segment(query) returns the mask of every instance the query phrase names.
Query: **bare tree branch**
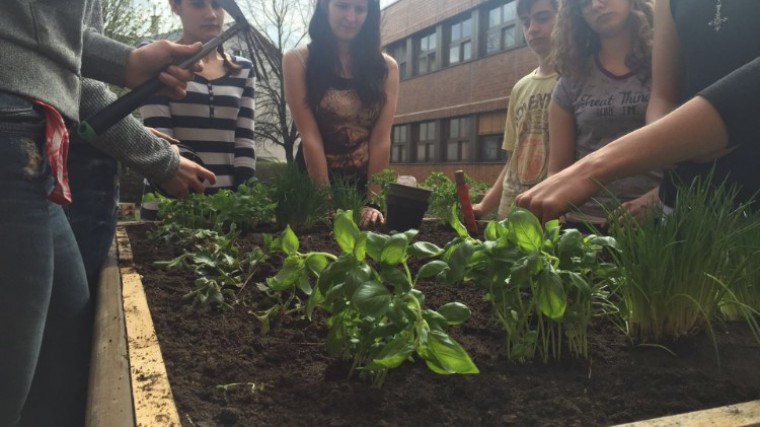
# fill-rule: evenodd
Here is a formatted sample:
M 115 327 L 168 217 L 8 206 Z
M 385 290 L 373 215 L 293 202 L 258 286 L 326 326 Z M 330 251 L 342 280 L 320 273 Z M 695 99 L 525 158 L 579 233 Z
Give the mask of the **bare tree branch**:
M 256 65 L 259 77 L 256 90 L 256 128 L 255 133 L 257 140 L 281 146 L 285 149 L 286 160 L 290 163 L 294 160 L 294 149 L 298 139 L 298 134 L 285 102 L 282 66 L 282 59 L 284 52 L 295 47 L 303 42 L 307 35 L 307 19 L 313 9 L 316 0 L 241 0 L 241 5 L 246 11 L 253 28 L 247 38 L 251 59 Z

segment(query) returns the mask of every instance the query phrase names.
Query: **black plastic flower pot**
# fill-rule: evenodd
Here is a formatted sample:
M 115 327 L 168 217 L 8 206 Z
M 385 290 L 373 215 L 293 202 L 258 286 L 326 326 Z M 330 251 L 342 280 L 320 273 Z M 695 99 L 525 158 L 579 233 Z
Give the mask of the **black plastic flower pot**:
M 387 212 L 386 225 L 389 230 L 401 232 L 411 229 L 419 229 L 424 215 L 428 208 L 428 201 L 431 194 L 431 190 L 392 183 L 389 188 L 386 197 Z

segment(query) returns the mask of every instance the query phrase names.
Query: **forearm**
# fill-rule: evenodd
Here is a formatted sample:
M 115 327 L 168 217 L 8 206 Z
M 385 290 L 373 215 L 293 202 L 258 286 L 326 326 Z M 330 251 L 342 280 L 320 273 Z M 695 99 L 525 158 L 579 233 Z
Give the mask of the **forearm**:
M 238 113 L 235 135 L 235 153 L 234 164 L 235 184 L 239 185 L 244 183 L 249 179 L 254 176 L 256 164 L 254 135 L 255 123 L 255 117 L 254 84 L 253 69 L 252 67 L 249 76 L 246 82 L 240 102 L 240 109 Z
M 328 170 L 324 149 L 321 139 L 311 139 L 302 137 L 302 139 L 304 158 L 308 173 L 314 183 L 318 185 L 326 186 L 330 185 Z
M 179 166 L 179 157 L 167 141 L 156 137 L 149 133 L 141 123 L 131 116 L 127 116 L 91 143 L 99 149 L 130 167 L 151 180 L 161 183 L 172 177 L 176 172 Z M 82 117 L 86 117 L 110 104 L 116 97 L 105 84 L 89 79 L 83 79 L 80 110 Z M 72 138 L 78 138 L 74 132 Z
M 561 171 L 574 163 L 576 159 L 576 128 L 574 112 L 568 110 L 557 102 L 552 100 L 549 107 L 549 133 L 550 137 L 549 146 L 549 152 L 547 162 L 548 175 L 550 176 Z
M 391 144 L 390 137 L 375 141 L 370 140 L 369 147 L 368 179 L 370 180 L 376 174 L 381 172 L 389 167 L 390 149 Z M 377 194 L 383 190 L 377 185 L 371 185 L 368 189 L 368 196 Z
M 491 212 L 497 209 L 499 205 L 503 191 L 503 186 L 504 180 L 509 169 L 509 164 L 507 163 L 500 173 L 493 185 L 487 192 L 483 198 L 479 203 L 480 210 L 481 215 L 487 213 Z
M 723 121 L 715 108 L 703 98 L 698 97 L 693 99 L 661 119 L 624 136 L 582 159 L 572 166 L 575 172 L 602 183 L 610 182 L 615 179 L 669 166 L 726 147 L 728 137 Z
M 657 120 L 665 116 L 677 108 L 679 106 L 674 102 L 672 102 L 664 98 L 660 97 L 656 97 L 653 95 L 648 104 L 646 112 L 646 124 L 652 123 Z

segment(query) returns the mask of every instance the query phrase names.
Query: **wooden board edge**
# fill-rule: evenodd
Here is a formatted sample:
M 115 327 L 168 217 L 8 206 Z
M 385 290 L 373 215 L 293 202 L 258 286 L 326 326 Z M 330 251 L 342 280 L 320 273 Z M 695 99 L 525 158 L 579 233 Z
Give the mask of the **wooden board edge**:
M 128 266 L 120 269 L 121 273 L 123 300 L 123 307 L 125 318 L 128 350 L 135 418 L 137 426 L 165 426 L 180 427 L 179 414 L 174 400 L 160 348 L 148 306 L 147 300 L 140 276 L 132 267 Z M 125 244 L 119 244 L 119 250 L 129 246 L 128 238 Z M 129 252 L 131 261 L 131 246 Z M 124 235 L 127 231 L 122 228 Z
M 760 427 L 760 400 L 753 401 L 697 411 L 641 421 L 613 426 L 614 427 Z
M 126 228 L 124 225 L 118 225 L 116 228 L 116 238 L 118 262 L 120 267 L 129 266 L 133 266 L 133 256 Z
M 116 255 L 116 243 L 115 238 L 101 272 L 96 301 L 92 351 L 85 427 L 134 427 L 135 423 L 126 339 L 126 334 L 122 304 L 121 281 Z

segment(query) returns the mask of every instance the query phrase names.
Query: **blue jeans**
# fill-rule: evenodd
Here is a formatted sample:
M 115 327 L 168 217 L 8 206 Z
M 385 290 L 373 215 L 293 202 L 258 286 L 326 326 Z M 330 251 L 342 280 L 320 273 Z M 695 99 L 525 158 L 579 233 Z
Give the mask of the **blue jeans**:
M 62 208 L 48 201 L 47 196 L 52 187 L 52 181 L 43 146 L 44 118 L 25 99 L 0 92 L 0 426 L 28 425 L 43 426 L 82 426 L 84 417 L 91 338 L 92 313 L 82 260 Z
M 104 263 L 114 237 L 118 213 L 119 188 L 118 183 L 118 162 L 88 143 L 71 143 L 69 153 L 69 178 L 73 203 L 67 207 L 69 221 L 78 245 L 83 260 L 92 299 L 95 300 L 100 271 Z

